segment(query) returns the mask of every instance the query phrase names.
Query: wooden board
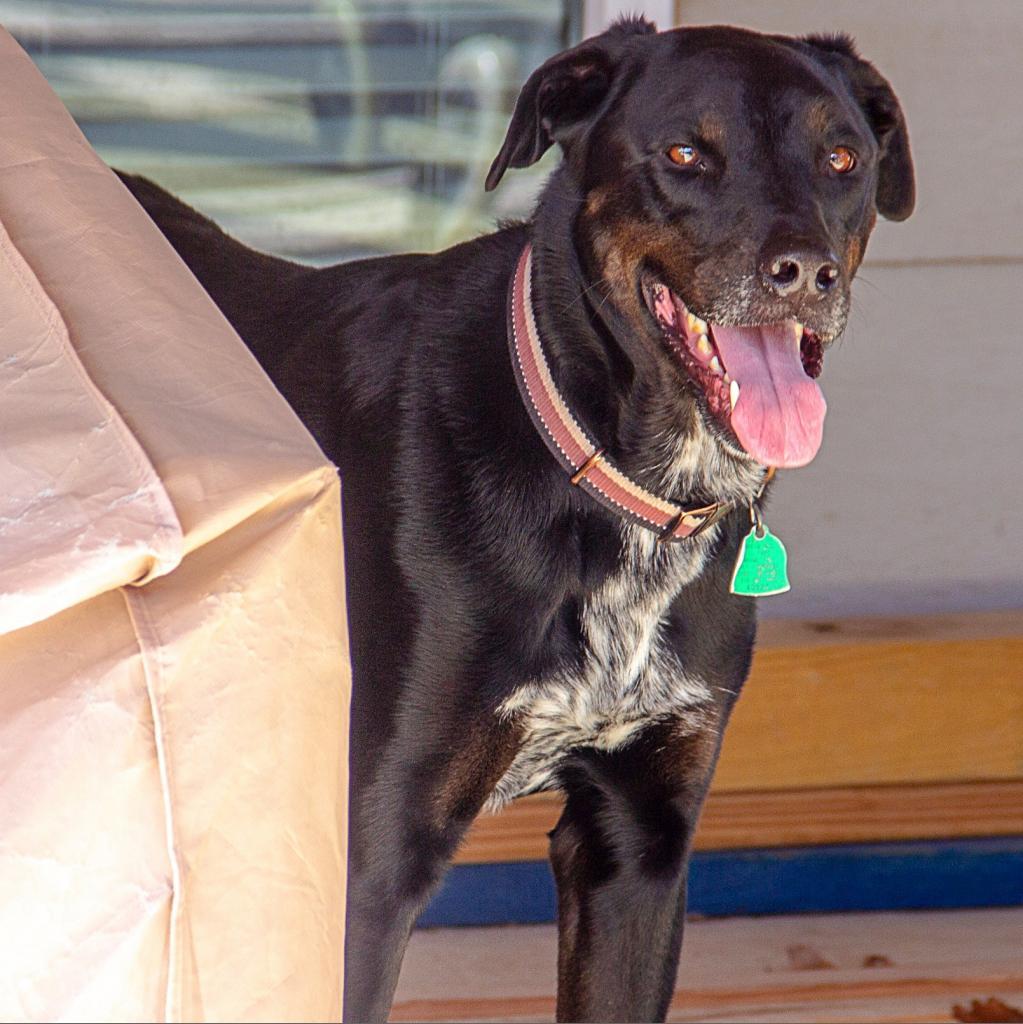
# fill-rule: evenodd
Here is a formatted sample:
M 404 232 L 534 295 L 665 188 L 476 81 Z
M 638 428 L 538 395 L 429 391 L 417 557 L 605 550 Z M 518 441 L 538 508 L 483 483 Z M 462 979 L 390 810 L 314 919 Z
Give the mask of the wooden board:
M 688 924 L 677 990 L 668 1019 L 672 1021 L 902 1022 L 952 1020 L 952 1006 L 994 996 L 1015 1007 L 1023 1004 L 1023 961 L 1019 954 L 1023 909 L 1008 910 L 853 914 L 692 921 Z M 556 975 L 555 928 L 535 927 L 446 929 L 414 933 L 400 979 L 392 1020 L 503 1021 L 553 1020 Z
M 695 848 L 708 850 L 925 839 L 1023 835 L 1023 781 L 879 787 L 854 787 L 774 792 L 710 793 L 695 840 Z M 455 863 L 489 863 L 546 859 L 548 832 L 554 827 L 561 810 L 561 798 L 553 793 L 520 799 L 496 815 L 483 815 L 476 821 Z
M 763 623 L 752 674 L 729 726 L 720 763 L 697 838 L 701 849 L 1023 834 L 1023 611 L 967 615 Z M 548 794 L 518 801 L 496 816 L 481 816 L 457 858 L 463 864 L 546 858 L 546 834 L 559 816 L 560 798 Z
M 759 622 L 757 646 L 760 651 L 777 648 L 812 647 L 859 644 L 916 643 L 920 644 L 1005 638 L 1023 639 L 1023 609 L 1006 611 L 917 616 L 884 616 L 802 620 L 763 619 Z
M 1023 771 L 1023 612 L 994 614 L 800 623 L 764 623 L 751 675 L 729 726 L 715 780 L 716 791 L 733 791 L 1020 778 Z

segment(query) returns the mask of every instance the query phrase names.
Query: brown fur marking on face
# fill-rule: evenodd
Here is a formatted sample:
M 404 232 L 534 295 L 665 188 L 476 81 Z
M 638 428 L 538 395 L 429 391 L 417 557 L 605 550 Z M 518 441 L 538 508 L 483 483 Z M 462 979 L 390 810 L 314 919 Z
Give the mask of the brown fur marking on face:
M 592 190 L 587 197 L 585 207 L 586 214 L 591 217 L 598 218 L 609 200 L 611 189 L 605 186 L 601 186 Z
M 610 288 L 616 306 L 638 320 L 645 315 L 636 288 L 639 264 L 648 256 L 667 268 L 678 262 L 678 234 L 673 230 L 629 217 L 614 217 L 605 207 L 605 215 L 594 219 L 594 223 L 590 226 L 592 250 L 597 261 L 599 274 Z
M 702 139 L 715 144 L 718 148 L 723 148 L 726 135 L 725 123 L 712 114 L 705 114 L 697 124 L 697 135 Z
M 824 101 L 819 100 L 810 104 L 806 110 L 805 123 L 810 132 L 814 135 L 822 137 L 827 135 L 831 127 L 832 122 L 829 105 Z
M 846 248 L 845 257 L 846 263 L 850 276 L 855 273 L 859 266 L 862 259 L 864 244 L 862 238 L 854 235 L 850 237 Z
M 872 208 L 860 232 L 851 236 L 847 244 L 845 253 L 847 264 L 848 279 L 852 279 L 859 267 L 864 256 L 867 243 L 877 221 L 877 210 Z

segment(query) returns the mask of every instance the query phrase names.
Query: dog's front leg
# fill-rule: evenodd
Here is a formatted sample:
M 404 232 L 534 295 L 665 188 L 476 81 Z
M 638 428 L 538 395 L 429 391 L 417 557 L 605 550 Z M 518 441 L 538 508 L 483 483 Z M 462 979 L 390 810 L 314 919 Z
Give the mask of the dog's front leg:
M 562 776 L 567 802 L 561 818 L 551 835 L 551 859 L 558 887 L 559 952 L 557 1014 L 558 1021 L 663 1021 L 673 992 L 682 938 L 687 864 L 692 836 L 717 751 L 719 716 L 711 713 L 699 725 L 683 722 L 656 724 L 625 748 L 611 753 L 588 749 L 574 753 Z
M 437 797 L 431 782 L 413 782 L 416 772 L 410 767 L 405 773 L 388 773 L 389 778 L 363 793 L 362 808 L 353 817 L 349 866 L 345 945 L 344 1021 L 356 1024 L 386 1021 L 412 926 L 442 878 L 467 822 L 451 820 L 439 821 L 429 812 Z
M 438 795 L 429 783 L 416 784 L 408 777 L 387 786 L 373 786 L 366 794 L 367 803 L 375 805 L 354 823 L 349 867 L 345 946 L 344 1021 L 356 1024 L 386 1021 L 412 927 L 442 878 L 460 838 L 471 819 L 439 821 L 429 812 Z
M 458 845 L 517 748 L 517 727 L 491 713 L 445 714 L 440 697 L 434 702 L 435 720 L 418 716 L 405 719 L 381 760 L 374 781 L 361 792 L 352 794 L 352 805 L 345 946 L 344 1022 L 358 1023 L 386 1021 L 412 926 L 439 884 Z M 429 723 L 446 722 L 449 727 L 430 732 Z

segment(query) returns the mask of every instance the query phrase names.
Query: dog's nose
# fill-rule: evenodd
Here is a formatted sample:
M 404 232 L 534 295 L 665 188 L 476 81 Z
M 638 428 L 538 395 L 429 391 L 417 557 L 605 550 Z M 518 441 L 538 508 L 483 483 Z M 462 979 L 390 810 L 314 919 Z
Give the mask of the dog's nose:
M 805 247 L 787 247 L 782 250 L 769 253 L 762 259 L 760 269 L 762 279 L 769 290 L 782 297 L 788 297 L 804 291 L 822 296 L 831 291 L 839 281 L 840 275 L 837 258 L 831 252 Z

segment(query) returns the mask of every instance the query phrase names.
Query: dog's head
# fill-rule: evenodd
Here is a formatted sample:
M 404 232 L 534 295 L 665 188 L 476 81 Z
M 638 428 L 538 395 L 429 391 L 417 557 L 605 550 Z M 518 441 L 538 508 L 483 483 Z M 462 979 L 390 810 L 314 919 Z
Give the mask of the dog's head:
M 508 167 L 530 166 L 556 141 L 580 197 L 573 238 L 583 264 L 628 327 L 622 343 L 634 361 L 670 360 L 688 384 L 708 426 L 725 446 L 734 450 L 736 438 L 746 453 L 763 465 L 799 466 L 811 461 L 821 442 L 825 405 L 817 382 L 826 346 L 841 334 L 848 318 L 851 284 L 878 214 L 902 221 L 914 208 L 914 183 L 908 136 L 901 108 L 890 86 L 845 37 L 788 38 L 726 27 L 689 28 L 660 33 L 644 20 L 629 20 L 549 60 L 530 77 L 519 96 L 505 141 L 488 175 L 487 189 L 494 188 Z

